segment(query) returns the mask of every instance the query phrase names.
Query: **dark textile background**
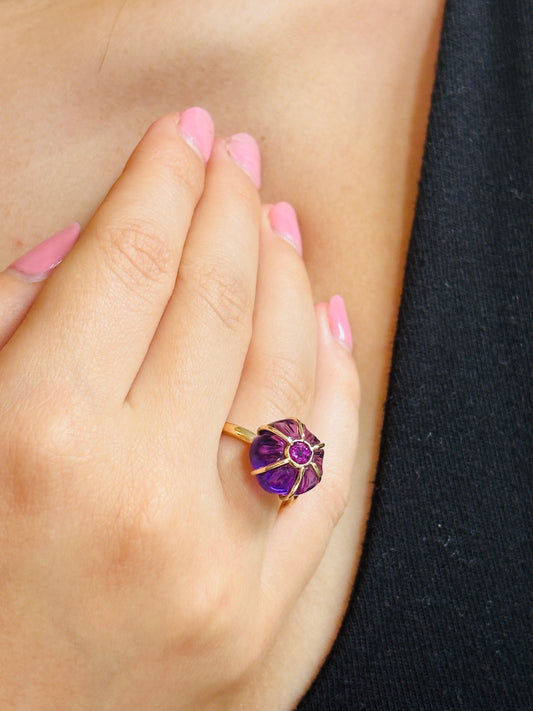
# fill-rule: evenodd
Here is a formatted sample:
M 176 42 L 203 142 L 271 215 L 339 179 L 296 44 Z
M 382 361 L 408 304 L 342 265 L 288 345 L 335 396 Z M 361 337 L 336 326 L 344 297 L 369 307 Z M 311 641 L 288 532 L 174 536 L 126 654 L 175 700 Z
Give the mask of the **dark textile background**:
M 333 651 L 298 711 L 388 710 L 433 711 L 445 709 L 529 711 L 533 710 L 531 528 L 533 465 L 532 408 L 533 240 L 533 3 L 528 0 L 449 0 L 446 12 L 418 203 L 408 261 L 392 369 L 376 489 L 362 561 L 347 615 Z

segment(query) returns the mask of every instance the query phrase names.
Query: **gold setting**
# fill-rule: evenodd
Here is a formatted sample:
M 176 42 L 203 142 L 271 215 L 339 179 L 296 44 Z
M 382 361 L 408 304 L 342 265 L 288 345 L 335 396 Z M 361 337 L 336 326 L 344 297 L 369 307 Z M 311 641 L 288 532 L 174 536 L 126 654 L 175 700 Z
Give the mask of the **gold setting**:
M 254 476 L 262 474 L 285 465 L 290 464 L 298 469 L 298 474 L 291 490 L 286 496 L 278 495 L 282 502 L 286 503 L 297 498 L 295 494 L 304 476 L 305 470 L 308 466 L 312 467 L 320 483 L 322 475 L 316 463 L 312 461 L 314 452 L 318 450 L 323 449 L 325 445 L 321 442 L 313 446 L 305 440 L 305 432 L 303 423 L 297 418 L 290 418 L 297 422 L 300 437 L 295 439 L 286 435 L 271 425 L 267 425 L 259 427 L 256 434 L 245 428 L 227 421 L 223 428 L 223 432 L 240 440 L 250 445 L 253 440 L 263 432 L 270 432 L 281 439 L 286 442 L 285 453 L 285 459 L 278 461 L 266 466 L 254 470 L 250 473 Z M 306 444 L 311 453 L 309 460 L 303 464 L 299 464 L 292 459 L 289 453 L 291 447 L 296 443 L 301 441 Z

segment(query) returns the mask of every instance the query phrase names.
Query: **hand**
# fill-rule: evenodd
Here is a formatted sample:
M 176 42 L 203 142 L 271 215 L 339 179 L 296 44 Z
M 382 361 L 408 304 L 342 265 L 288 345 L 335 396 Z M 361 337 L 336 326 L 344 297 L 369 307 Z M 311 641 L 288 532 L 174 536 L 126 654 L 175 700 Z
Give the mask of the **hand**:
M 121 176 L 62 265 L 49 278 L 0 354 L 0 708 L 132 710 L 232 708 L 232 702 L 263 662 L 319 564 L 348 495 L 357 431 L 357 377 L 351 356 L 328 327 L 328 318 L 340 338 L 343 314 L 323 304 L 313 308 L 308 278 L 297 250 L 273 232 L 269 207 L 262 208 L 251 176 L 257 178 L 256 145 L 242 137 L 212 143 L 205 115 L 188 113 L 163 117 L 147 131 Z M 220 434 L 227 419 L 250 428 L 287 416 L 300 417 L 326 443 L 325 472 L 321 485 L 284 509 L 251 478 L 245 445 Z M 206 167 L 198 153 L 211 156 Z

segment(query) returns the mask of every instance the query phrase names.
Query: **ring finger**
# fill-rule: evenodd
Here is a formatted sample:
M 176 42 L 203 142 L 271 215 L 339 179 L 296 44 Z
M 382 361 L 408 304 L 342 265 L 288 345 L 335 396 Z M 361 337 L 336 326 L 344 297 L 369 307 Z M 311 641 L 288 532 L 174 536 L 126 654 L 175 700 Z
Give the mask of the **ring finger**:
M 316 356 L 316 323 L 309 281 L 301 255 L 301 239 L 295 212 L 287 202 L 263 208 L 258 281 L 254 314 L 253 335 L 238 391 L 230 415 L 231 421 L 254 431 L 260 426 L 280 419 L 293 418 L 305 420 L 311 409 L 315 382 Z M 254 491 L 259 510 L 266 505 L 269 512 L 277 512 L 280 500 L 262 491 L 253 478 L 247 475 L 244 479 L 235 475 L 235 471 L 249 471 L 250 467 L 241 445 L 224 437 L 220 449 L 219 467 L 225 489 L 235 502 L 241 499 L 245 508 L 250 506 L 250 488 Z

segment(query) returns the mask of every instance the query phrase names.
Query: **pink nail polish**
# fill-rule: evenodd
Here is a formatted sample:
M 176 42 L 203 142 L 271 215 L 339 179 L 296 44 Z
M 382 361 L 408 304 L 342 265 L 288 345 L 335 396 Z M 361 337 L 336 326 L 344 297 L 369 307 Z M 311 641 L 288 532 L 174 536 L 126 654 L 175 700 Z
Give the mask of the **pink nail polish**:
M 81 229 L 79 223 L 74 223 L 50 237 L 11 264 L 7 269 L 14 271 L 23 276 L 25 280 L 32 282 L 43 281 L 49 274 L 65 257 L 78 239 Z
M 273 206 L 269 213 L 269 218 L 272 228 L 277 234 L 296 248 L 300 255 L 302 255 L 302 241 L 296 213 L 292 205 L 286 202 L 280 202 Z
M 178 125 L 178 129 L 184 138 L 203 158 L 206 163 L 209 160 L 214 142 L 214 125 L 210 114 L 204 109 L 197 107 L 192 107 L 182 113 Z
M 249 176 L 259 189 L 261 185 L 261 158 L 259 148 L 254 138 L 248 134 L 244 133 L 240 133 L 232 135 L 227 143 L 227 149 L 229 154 L 232 158 Z
M 344 301 L 341 296 L 336 295 L 331 298 L 328 307 L 328 319 L 331 332 L 335 339 L 352 351 L 353 344 L 350 326 Z

